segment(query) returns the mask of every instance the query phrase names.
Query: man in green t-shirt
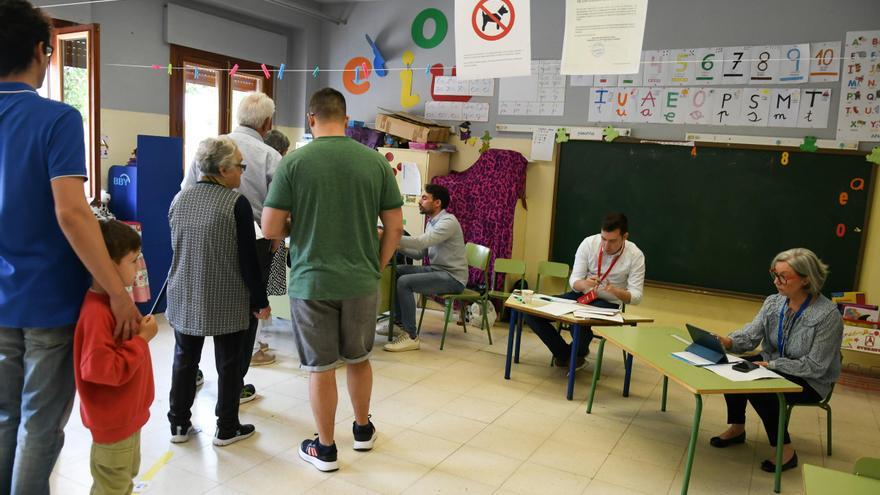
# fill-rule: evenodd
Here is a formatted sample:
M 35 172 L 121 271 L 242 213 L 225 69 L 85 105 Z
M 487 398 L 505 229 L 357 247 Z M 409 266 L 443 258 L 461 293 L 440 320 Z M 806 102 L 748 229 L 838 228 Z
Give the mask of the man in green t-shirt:
M 355 416 L 353 428 L 355 450 L 371 450 L 376 438 L 375 428 L 369 419 L 372 373 L 369 358 L 375 337 L 375 321 L 380 273 L 392 256 L 403 232 L 402 201 L 391 167 L 380 154 L 345 136 L 347 121 L 345 100 L 342 94 L 330 87 L 314 93 L 309 102 L 308 121 L 316 140 L 284 157 L 275 174 L 263 209 L 262 228 L 265 238 L 280 239 L 289 234 L 291 265 L 289 284 L 292 323 L 302 369 L 310 371 L 310 401 L 317 424 L 318 438 L 304 440 L 299 451 L 301 457 L 321 471 L 335 471 L 338 467 L 334 430 L 337 396 L 335 369 L 340 361 L 347 363 L 347 384 Z M 376 234 L 376 218 L 381 219 L 386 232 L 380 241 Z

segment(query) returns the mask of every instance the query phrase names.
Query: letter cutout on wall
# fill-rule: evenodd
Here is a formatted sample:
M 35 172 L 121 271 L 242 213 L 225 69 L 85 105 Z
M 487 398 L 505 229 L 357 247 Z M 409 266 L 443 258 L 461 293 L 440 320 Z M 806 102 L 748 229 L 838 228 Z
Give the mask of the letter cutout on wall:
M 348 92 L 355 95 L 359 95 L 367 92 L 370 88 L 370 84 L 368 78 L 372 70 L 372 66 L 369 60 L 364 57 L 354 57 L 347 62 L 342 73 L 343 85 Z M 367 70 L 362 72 L 363 65 L 366 64 Z
M 418 104 L 420 100 L 419 94 L 412 94 L 413 82 L 413 72 L 410 67 L 414 61 L 414 56 L 412 52 L 407 50 L 404 53 L 402 58 L 403 62 L 407 67 L 407 69 L 400 71 L 399 75 L 401 82 L 400 103 L 403 108 L 410 108 Z
M 446 17 L 443 12 L 435 8 L 428 8 L 419 13 L 414 20 L 412 24 L 411 32 L 413 40 L 417 46 L 426 49 L 430 49 L 436 47 L 445 39 L 448 29 L 448 22 Z M 424 32 L 425 24 L 430 19 L 434 20 L 435 26 L 434 34 L 429 38 L 425 37 Z

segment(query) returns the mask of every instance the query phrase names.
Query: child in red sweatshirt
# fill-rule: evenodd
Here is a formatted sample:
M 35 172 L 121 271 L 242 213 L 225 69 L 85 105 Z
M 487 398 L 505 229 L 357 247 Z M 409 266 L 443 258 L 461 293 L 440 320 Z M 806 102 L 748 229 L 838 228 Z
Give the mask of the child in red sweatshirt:
M 137 335 L 125 342 L 116 342 L 113 337 L 115 322 L 110 305 L 109 296 L 97 282 L 93 281 L 82 306 L 74 337 L 74 371 L 77 390 L 80 396 L 82 421 L 93 435 L 90 466 L 93 479 L 92 494 L 130 494 L 133 489 L 133 480 L 140 468 L 140 430 L 149 418 L 149 409 L 154 397 L 152 365 L 148 343 L 157 334 L 158 326 L 153 316 L 146 316 L 142 321 Z M 129 287 L 133 282 L 137 271 L 137 261 L 141 246 L 140 236 L 130 227 L 115 220 L 101 222 L 101 230 L 109 253 L 124 284 Z

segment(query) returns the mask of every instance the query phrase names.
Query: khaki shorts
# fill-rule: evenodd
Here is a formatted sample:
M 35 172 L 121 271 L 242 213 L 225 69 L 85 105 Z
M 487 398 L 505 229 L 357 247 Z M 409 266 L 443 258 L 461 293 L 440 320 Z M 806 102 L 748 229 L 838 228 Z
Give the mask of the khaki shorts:
M 308 300 L 291 298 L 291 316 L 294 336 L 302 369 L 314 372 L 326 371 L 338 367 L 340 361 L 353 364 L 368 360 L 375 338 L 376 314 L 378 291 L 366 296 L 342 300 Z

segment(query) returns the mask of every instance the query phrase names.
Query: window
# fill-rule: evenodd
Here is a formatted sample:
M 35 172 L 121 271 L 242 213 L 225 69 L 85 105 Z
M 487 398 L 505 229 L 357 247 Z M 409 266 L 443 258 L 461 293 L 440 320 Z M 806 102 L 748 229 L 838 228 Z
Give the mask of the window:
M 43 85 L 38 91 L 42 96 L 66 103 L 77 109 L 82 114 L 86 156 L 87 180 L 84 186 L 86 195 L 96 198 L 101 187 L 100 180 L 100 161 L 101 153 L 100 138 L 99 51 L 99 28 L 98 24 L 76 25 L 65 21 L 53 20 L 54 27 L 49 43 L 54 49 Z
M 184 71 L 174 70 L 171 79 L 170 114 L 170 135 L 184 138 L 184 168 L 191 163 L 200 141 L 208 137 L 229 133 L 236 126 L 238 105 L 248 92 L 260 91 L 272 96 L 273 88 L 273 78 L 266 79 L 258 63 L 232 58 L 217 54 L 171 44 L 171 62 L 173 67 L 184 67 Z M 229 71 L 236 63 L 240 70 L 230 78 Z

